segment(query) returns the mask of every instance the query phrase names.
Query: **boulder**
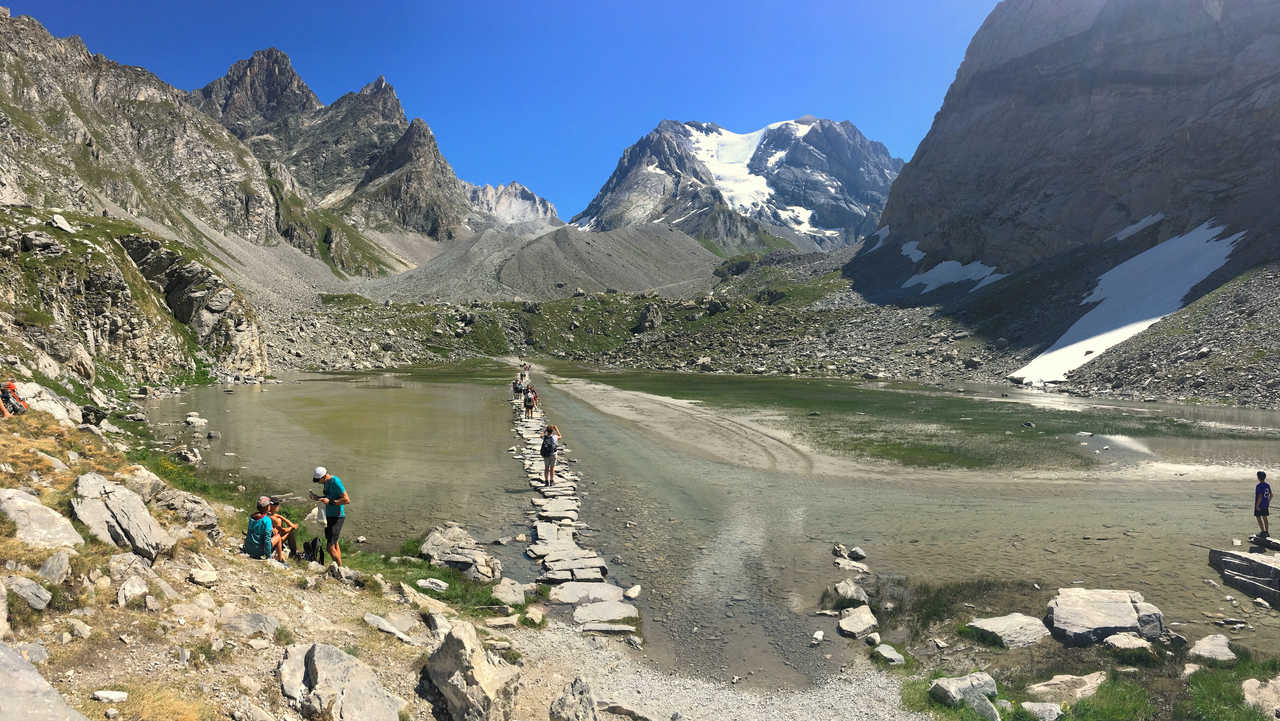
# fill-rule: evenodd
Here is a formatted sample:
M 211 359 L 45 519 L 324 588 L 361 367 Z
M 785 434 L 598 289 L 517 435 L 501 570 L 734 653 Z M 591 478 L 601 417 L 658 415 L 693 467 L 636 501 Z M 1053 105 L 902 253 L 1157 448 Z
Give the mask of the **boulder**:
M 202 532 L 212 541 L 216 543 L 223 535 L 218 523 L 218 516 L 210 504 L 198 495 L 189 492 L 167 487 L 158 492 L 151 501 L 152 505 L 172 511 L 180 518 L 184 520 L 188 528 Z
M 138 494 L 145 503 L 151 503 L 157 494 L 169 487 L 164 481 L 148 469 L 139 465 L 134 465 L 114 474 L 112 480 L 123 485 Z
M 622 601 L 624 597 L 624 591 L 619 587 L 609 583 L 577 582 L 570 581 L 556 586 L 551 589 L 549 597 L 550 602 L 560 604 L 573 604 L 612 601 Z
M 430 564 L 440 567 L 449 567 L 457 569 L 473 580 L 485 583 L 494 581 L 501 577 L 502 570 L 501 563 L 490 555 L 460 526 L 450 525 L 443 527 L 437 527 L 430 532 L 420 547 L 419 552 Z
M 1103 640 L 1104 645 L 1113 650 L 1128 652 L 1144 652 L 1150 655 L 1154 655 L 1154 649 L 1151 643 L 1135 634 L 1131 632 L 1126 632 L 1109 636 Z
M 43 505 L 35 496 L 16 489 L 0 489 L 0 510 L 16 527 L 15 538 L 27 546 L 38 549 L 52 549 L 84 545 L 84 541 L 78 534 L 70 521 L 53 509 Z
M 0 582 L 0 641 L 4 641 L 12 635 L 12 631 L 8 619 L 8 609 L 7 588 L 1 579 Z
M 58 422 L 65 426 L 76 426 L 82 423 L 83 419 L 80 407 L 76 404 L 62 398 L 45 387 L 33 382 L 16 382 L 16 386 L 19 396 L 28 404 L 30 411 L 40 411 L 48 413 Z M 47 360 L 53 367 L 40 371 L 50 377 L 57 377 L 61 372 L 61 368 L 51 359 Z M 52 369 L 53 373 L 45 372 Z
M 318 644 L 295 644 L 287 647 L 277 670 L 283 695 L 307 718 L 328 721 L 399 721 L 401 711 L 407 708 L 407 702 L 389 693 L 383 688 L 370 668 L 359 660 L 330 645 Z
M 988 697 L 980 693 L 975 692 L 971 692 L 964 697 L 964 704 L 974 711 L 978 716 L 988 721 L 1001 721 L 1001 717 L 999 711 Z
M 130 552 L 126 552 L 111 556 L 108 560 L 108 569 L 111 580 L 121 582 L 132 576 L 138 576 L 145 580 L 148 586 L 159 589 L 164 597 L 168 599 L 175 599 L 181 597 L 170 584 L 157 574 L 146 560 Z
M 502 578 L 494 587 L 491 591 L 491 595 L 496 599 L 501 602 L 508 605 L 522 605 L 526 602 L 524 589 L 523 585 L 509 578 Z
M 838 632 L 843 636 L 860 639 L 875 631 L 878 626 L 878 622 L 869 606 L 861 606 L 844 610 L 838 623 Z
M 26 602 L 29 607 L 35 610 L 42 611 L 47 607 L 52 597 L 50 592 L 35 582 L 24 577 L 10 575 L 3 580 L 7 590 Z
M 431 656 L 424 670 L 429 679 L 444 698 L 447 709 L 455 721 L 507 721 L 511 715 L 519 682 L 519 670 L 499 661 L 492 661 L 480 642 L 472 625 L 463 621 L 454 624 L 441 645 Z
M 905 664 L 905 659 L 900 652 L 890 645 L 881 643 L 873 649 L 873 657 L 894 666 Z
M 1164 630 L 1163 614 L 1156 606 L 1145 602 L 1141 594 L 1132 591 L 1073 588 L 1060 588 L 1057 595 L 1049 602 L 1045 622 L 1054 637 L 1068 645 L 1090 645 L 1116 633 L 1133 632 L 1145 638 L 1157 638 Z
M 1188 653 L 1188 657 L 1193 660 L 1207 661 L 1219 664 L 1232 664 L 1237 660 L 1237 656 L 1229 647 L 1229 639 L 1223 634 L 1214 634 L 1200 639 L 1193 645 Z
M 46 559 L 38 572 L 39 576 L 50 583 L 57 585 L 62 583 L 70 576 L 70 553 L 66 550 L 59 550 Z
M 1056 721 L 1063 716 L 1063 710 L 1060 704 L 1040 702 L 1021 702 L 1020 707 L 1039 721 Z
M 995 697 L 997 693 L 997 687 L 993 678 L 985 672 L 975 672 L 962 677 L 950 677 L 937 679 L 930 685 L 929 692 L 930 697 L 942 704 L 952 707 L 959 707 L 969 695 L 978 695 L 989 698 Z
M 117 603 L 119 607 L 124 607 L 136 600 L 142 599 L 148 594 L 149 590 L 146 581 L 138 575 L 131 576 L 122 583 L 117 591 Z
M 0 678 L 4 678 L 4 692 L 0 694 L 0 718 L 27 721 L 89 721 L 86 717 L 69 706 L 61 696 L 19 652 L 4 643 L 0 643 Z
M 1254 679 L 1247 679 L 1241 684 L 1245 702 L 1260 709 L 1266 717 L 1273 718 L 1280 717 L 1280 676 L 1265 682 Z
M 77 478 L 71 503 L 75 516 L 87 526 L 94 537 L 103 542 L 129 548 L 136 554 L 153 561 L 159 555 L 172 549 L 176 541 L 152 516 L 137 493 L 96 473 L 86 473 Z
M 852 579 L 846 579 L 825 590 L 821 604 L 824 609 L 839 610 L 869 604 L 869 599 L 867 593 L 859 584 Z
M 1029 696 L 1047 702 L 1071 704 L 1081 699 L 1093 696 L 1099 687 L 1107 679 L 1107 673 L 1103 670 L 1084 676 L 1062 675 L 1055 675 L 1048 681 L 1028 686 L 1026 691 Z
M 233 609 L 228 612 L 222 614 L 220 618 L 220 625 L 226 630 L 232 634 L 246 638 L 258 636 L 269 638 L 274 637 L 279 625 L 278 621 L 273 617 L 260 613 L 236 613 Z
M 366 612 L 363 617 L 363 621 L 372 628 L 395 637 L 402 642 L 409 645 L 418 645 L 394 624 L 384 618 L 372 613 Z
M 551 704 L 549 712 L 549 721 L 598 721 L 598 716 L 596 711 L 597 703 L 591 689 L 584 679 L 577 677 L 570 685 L 566 687 L 562 695 Z
M 630 604 L 616 601 L 602 601 L 604 602 L 589 603 L 578 606 L 574 609 L 573 617 L 574 623 L 610 623 L 629 618 L 635 618 L 639 616 L 639 612 L 636 607 Z
M 982 639 L 1012 649 L 1030 646 L 1050 635 L 1050 631 L 1041 620 L 1019 613 L 1014 613 L 1004 616 L 989 618 L 975 619 L 966 626 Z

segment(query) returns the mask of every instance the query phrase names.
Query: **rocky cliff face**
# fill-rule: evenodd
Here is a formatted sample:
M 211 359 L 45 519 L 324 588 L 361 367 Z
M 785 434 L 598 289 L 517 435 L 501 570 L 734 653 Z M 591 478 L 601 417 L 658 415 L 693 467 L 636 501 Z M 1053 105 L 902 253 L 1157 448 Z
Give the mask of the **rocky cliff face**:
M 663 121 L 656 129 L 626 150 L 612 176 L 587 208 L 572 221 L 588 230 L 607 230 L 644 222 L 665 222 L 726 251 L 770 246 L 770 237 L 777 244 L 792 244 L 803 249 L 829 249 L 844 246 L 874 230 L 889 190 L 902 165 L 882 144 L 868 140 L 850 123 L 808 117 L 773 124 L 752 133 L 736 134 L 710 123 Z
M 538 196 L 521 184 L 513 181 L 509 184 L 494 186 L 487 185 L 479 186 L 471 185 L 469 189 L 469 199 L 472 206 L 479 211 L 489 214 L 505 223 L 520 223 L 532 221 L 550 221 L 560 223 L 554 204 Z
M 881 221 L 890 231 L 881 252 L 904 254 L 895 282 L 948 261 L 983 264 L 1007 275 L 1065 253 L 1103 243 L 1128 242 L 1133 254 L 1212 219 L 1232 232 L 1248 231 L 1229 264 L 1207 287 L 1260 260 L 1276 256 L 1268 239 L 1280 224 L 1272 197 L 1273 173 L 1280 156 L 1280 4 L 1255 0 L 1082 0 L 1068 4 L 1043 0 L 1006 0 L 996 8 L 973 40 L 929 134 L 894 186 Z M 877 271 L 863 280 L 872 285 L 888 276 Z M 1119 232 L 1153 218 L 1134 234 Z

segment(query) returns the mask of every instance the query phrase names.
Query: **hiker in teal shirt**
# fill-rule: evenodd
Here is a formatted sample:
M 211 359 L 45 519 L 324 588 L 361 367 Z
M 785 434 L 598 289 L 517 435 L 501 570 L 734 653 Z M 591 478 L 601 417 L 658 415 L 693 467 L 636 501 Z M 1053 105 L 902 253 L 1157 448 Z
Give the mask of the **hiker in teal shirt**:
M 323 483 L 323 495 L 316 499 L 324 504 L 326 521 L 325 534 L 328 550 L 335 563 L 342 566 L 339 540 L 342 526 L 345 519 L 345 505 L 350 504 L 350 499 L 340 478 L 329 473 L 324 466 L 314 468 L 313 481 Z
M 259 497 L 257 504 L 257 512 L 251 516 L 242 550 L 253 559 L 267 559 L 271 554 L 276 542 L 271 519 L 267 512 L 270 501 L 268 497 Z

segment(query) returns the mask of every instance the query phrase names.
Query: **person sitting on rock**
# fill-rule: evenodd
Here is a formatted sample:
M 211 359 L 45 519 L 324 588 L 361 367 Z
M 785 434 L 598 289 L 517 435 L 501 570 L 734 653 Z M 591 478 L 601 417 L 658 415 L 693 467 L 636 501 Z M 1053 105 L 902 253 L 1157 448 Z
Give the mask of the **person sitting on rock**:
M 268 512 L 272 522 L 275 533 L 279 540 L 277 547 L 277 559 L 283 561 L 283 551 L 287 547 L 289 551 L 289 558 L 297 558 L 296 531 L 299 527 L 284 516 L 279 511 L 281 501 L 280 497 L 271 497 Z
M 540 454 L 544 461 L 544 484 L 550 487 L 554 482 L 556 459 L 562 437 L 556 425 L 548 425 L 543 433 Z
M 253 559 L 267 559 L 274 550 L 278 558 L 279 552 L 279 536 L 274 532 L 271 518 L 268 512 L 271 500 L 267 497 L 263 496 L 258 499 L 256 512 L 250 518 L 242 551 Z

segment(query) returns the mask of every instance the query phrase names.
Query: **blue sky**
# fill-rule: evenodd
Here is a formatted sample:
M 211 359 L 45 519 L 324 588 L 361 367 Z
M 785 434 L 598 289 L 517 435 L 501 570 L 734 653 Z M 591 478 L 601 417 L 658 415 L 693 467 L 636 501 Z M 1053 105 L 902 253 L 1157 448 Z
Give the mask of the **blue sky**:
M 519 181 L 553 202 L 564 219 L 583 209 L 614 168 L 622 150 L 664 119 L 712 121 L 739 133 L 806 114 L 854 122 L 868 137 L 884 142 L 894 154 L 908 159 L 925 135 L 972 37 L 997 0 L 805 0 L 769 3 L 716 0 L 457 2 L 271 2 L 248 2 L 9 0 L 14 14 L 32 14 L 57 36 L 79 34 L 91 50 L 123 63 L 143 66 L 175 86 L 192 90 L 225 73 L 231 63 L 269 45 L 286 51 L 300 75 L 326 104 L 382 74 L 394 85 L 409 117 L 422 117 L 435 131 L 444 155 L 462 179 L 479 183 Z

